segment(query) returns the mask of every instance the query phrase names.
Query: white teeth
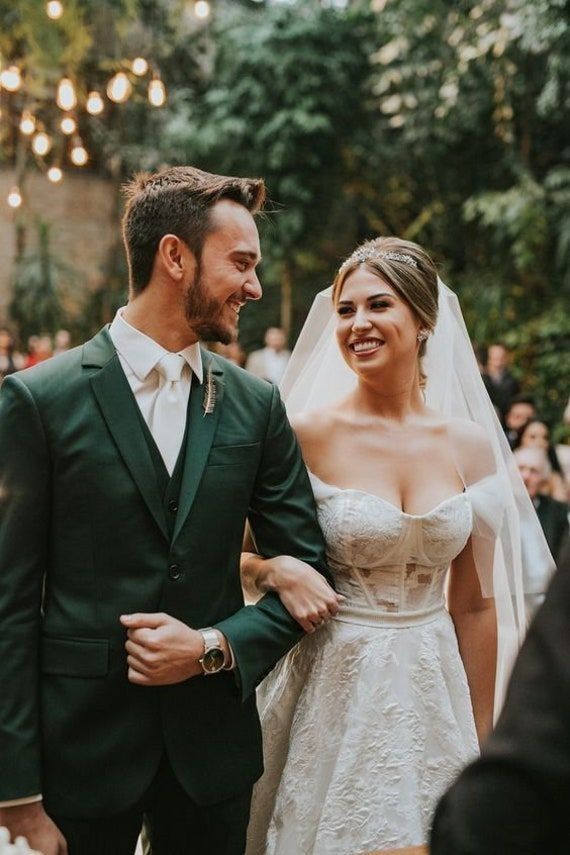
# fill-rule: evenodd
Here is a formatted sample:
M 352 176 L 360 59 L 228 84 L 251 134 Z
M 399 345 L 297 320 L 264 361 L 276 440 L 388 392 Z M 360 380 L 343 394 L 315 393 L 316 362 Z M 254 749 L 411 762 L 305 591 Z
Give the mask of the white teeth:
M 365 341 L 357 342 L 353 343 L 352 348 L 356 353 L 369 351 L 377 349 L 383 342 L 379 340 L 367 340 Z

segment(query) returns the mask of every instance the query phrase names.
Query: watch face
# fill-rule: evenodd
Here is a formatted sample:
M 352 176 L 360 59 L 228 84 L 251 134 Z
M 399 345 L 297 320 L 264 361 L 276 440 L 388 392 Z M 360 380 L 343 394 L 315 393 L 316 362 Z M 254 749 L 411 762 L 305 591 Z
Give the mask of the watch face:
M 213 648 L 204 654 L 202 661 L 204 671 L 210 673 L 214 673 L 223 668 L 224 662 L 224 654 L 222 650 L 218 648 Z

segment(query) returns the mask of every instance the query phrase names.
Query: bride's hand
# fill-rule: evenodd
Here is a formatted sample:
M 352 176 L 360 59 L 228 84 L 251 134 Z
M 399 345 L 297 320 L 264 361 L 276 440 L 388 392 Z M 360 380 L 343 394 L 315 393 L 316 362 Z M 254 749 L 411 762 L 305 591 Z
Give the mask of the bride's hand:
M 263 589 L 274 591 L 278 594 L 284 607 L 307 633 L 312 633 L 319 626 L 337 614 L 340 606 L 346 598 L 336 593 L 320 573 L 307 564 L 290 556 L 279 556 L 272 559 L 267 559 L 264 563 L 265 576 Z

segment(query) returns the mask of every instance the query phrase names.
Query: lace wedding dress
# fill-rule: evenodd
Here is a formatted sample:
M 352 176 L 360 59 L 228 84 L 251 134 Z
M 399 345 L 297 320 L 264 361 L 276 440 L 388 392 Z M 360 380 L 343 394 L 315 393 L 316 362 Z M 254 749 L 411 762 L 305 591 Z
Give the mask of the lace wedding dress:
M 472 530 L 478 491 L 488 492 L 490 485 L 474 484 L 422 515 L 410 515 L 373 494 L 330 486 L 311 475 L 330 565 L 339 592 L 348 598 L 338 617 L 311 635 L 285 657 L 259 688 L 259 703 L 264 738 L 265 772 L 254 791 L 247 855 L 347 855 L 419 844 L 426 840 L 435 803 L 459 770 L 477 754 L 478 748 L 470 696 L 453 624 L 444 604 L 444 586 L 450 562 L 464 547 Z

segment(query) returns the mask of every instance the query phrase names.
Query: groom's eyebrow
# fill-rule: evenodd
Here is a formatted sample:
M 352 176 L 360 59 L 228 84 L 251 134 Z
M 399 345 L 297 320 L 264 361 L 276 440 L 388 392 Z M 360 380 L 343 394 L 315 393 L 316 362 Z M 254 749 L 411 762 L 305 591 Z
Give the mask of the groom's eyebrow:
M 257 264 L 261 263 L 262 259 L 261 255 L 258 256 L 257 253 L 246 250 L 237 250 L 232 253 L 235 256 L 245 257 L 249 260 Z

